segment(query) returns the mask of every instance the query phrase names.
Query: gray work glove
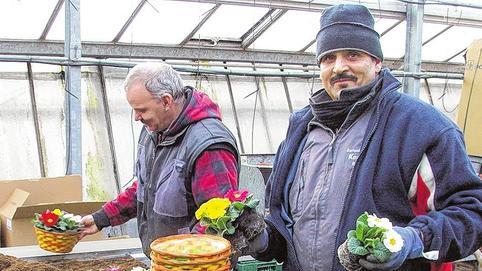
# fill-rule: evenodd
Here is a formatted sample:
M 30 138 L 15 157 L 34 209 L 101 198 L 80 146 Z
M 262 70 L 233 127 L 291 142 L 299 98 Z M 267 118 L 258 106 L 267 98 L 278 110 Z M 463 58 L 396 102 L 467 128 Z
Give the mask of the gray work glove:
M 240 256 L 253 254 L 259 252 L 261 252 L 267 248 L 268 242 L 268 234 L 266 230 L 266 226 L 263 215 L 259 214 L 253 209 L 249 208 L 245 208 L 242 214 L 238 217 L 234 223 L 236 230 L 234 234 L 225 236 L 226 239 L 230 241 L 232 247 L 231 266 L 235 268 L 237 260 Z

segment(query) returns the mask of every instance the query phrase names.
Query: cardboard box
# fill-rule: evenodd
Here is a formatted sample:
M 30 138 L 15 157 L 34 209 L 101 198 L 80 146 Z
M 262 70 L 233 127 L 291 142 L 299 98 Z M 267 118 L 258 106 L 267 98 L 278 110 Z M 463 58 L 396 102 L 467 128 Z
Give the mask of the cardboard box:
M 62 177 L 19 180 L 0 181 L 0 206 L 1 228 L 1 242 L 2 246 L 13 246 L 36 245 L 37 243 L 32 221 L 35 213 L 40 213 L 48 209 L 53 210 L 57 208 L 78 215 L 85 215 L 90 214 L 101 208 L 104 202 L 82 202 L 82 182 L 81 177 L 77 175 Z M 103 239 L 102 232 L 86 237 L 81 241 Z
M 466 61 L 463 85 L 461 95 L 458 112 L 457 113 L 457 123 L 461 130 L 463 131 L 468 154 L 473 156 L 482 157 L 482 130 L 480 125 L 482 121 L 482 56 L 480 53 L 482 49 L 482 39 L 477 39 L 468 48 L 466 54 Z

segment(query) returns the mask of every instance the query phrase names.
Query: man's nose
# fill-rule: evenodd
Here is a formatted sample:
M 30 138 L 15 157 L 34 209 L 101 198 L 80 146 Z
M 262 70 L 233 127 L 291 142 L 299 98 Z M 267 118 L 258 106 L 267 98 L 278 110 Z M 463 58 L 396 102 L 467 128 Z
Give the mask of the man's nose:
M 140 113 L 135 113 L 135 121 L 140 121 L 142 118 Z
M 333 71 L 334 74 L 340 74 L 348 70 L 348 67 L 344 58 L 337 58 L 334 64 Z

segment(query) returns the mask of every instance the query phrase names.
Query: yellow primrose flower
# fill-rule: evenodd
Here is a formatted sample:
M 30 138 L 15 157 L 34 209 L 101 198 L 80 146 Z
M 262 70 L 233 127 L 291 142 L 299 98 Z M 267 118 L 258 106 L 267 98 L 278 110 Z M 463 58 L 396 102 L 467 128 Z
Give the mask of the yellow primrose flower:
M 55 209 L 51 212 L 53 213 L 57 215 L 57 216 L 61 216 L 62 215 L 62 211 L 59 209 Z
M 205 203 L 201 205 L 195 213 L 195 217 L 199 220 L 202 218 L 205 211 L 207 207 L 206 203 Z
M 195 212 L 195 215 L 198 220 L 202 218 L 203 217 L 207 217 L 211 219 L 216 219 L 226 214 L 226 209 L 230 206 L 230 202 L 228 199 L 222 198 L 213 198 L 201 205 L 199 209 Z

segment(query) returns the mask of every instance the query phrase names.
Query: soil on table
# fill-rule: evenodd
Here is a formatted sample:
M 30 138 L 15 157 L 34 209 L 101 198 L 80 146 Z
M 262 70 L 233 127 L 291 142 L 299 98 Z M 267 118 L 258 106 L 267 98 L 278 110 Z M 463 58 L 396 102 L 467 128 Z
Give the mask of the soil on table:
M 0 271 L 78 271 L 103 271 L 109 268 L 117 268 L 124 271 L 130 271 L 132 268 L 137 267 L 148 268 L 145 264 L 131 257 L 121 257 L 105 259 L 75 260 L 68 259 L 64 260 L 58 260 L 46 262 L 30 261 L 20 259 L 10 256 L 0 254 Z

